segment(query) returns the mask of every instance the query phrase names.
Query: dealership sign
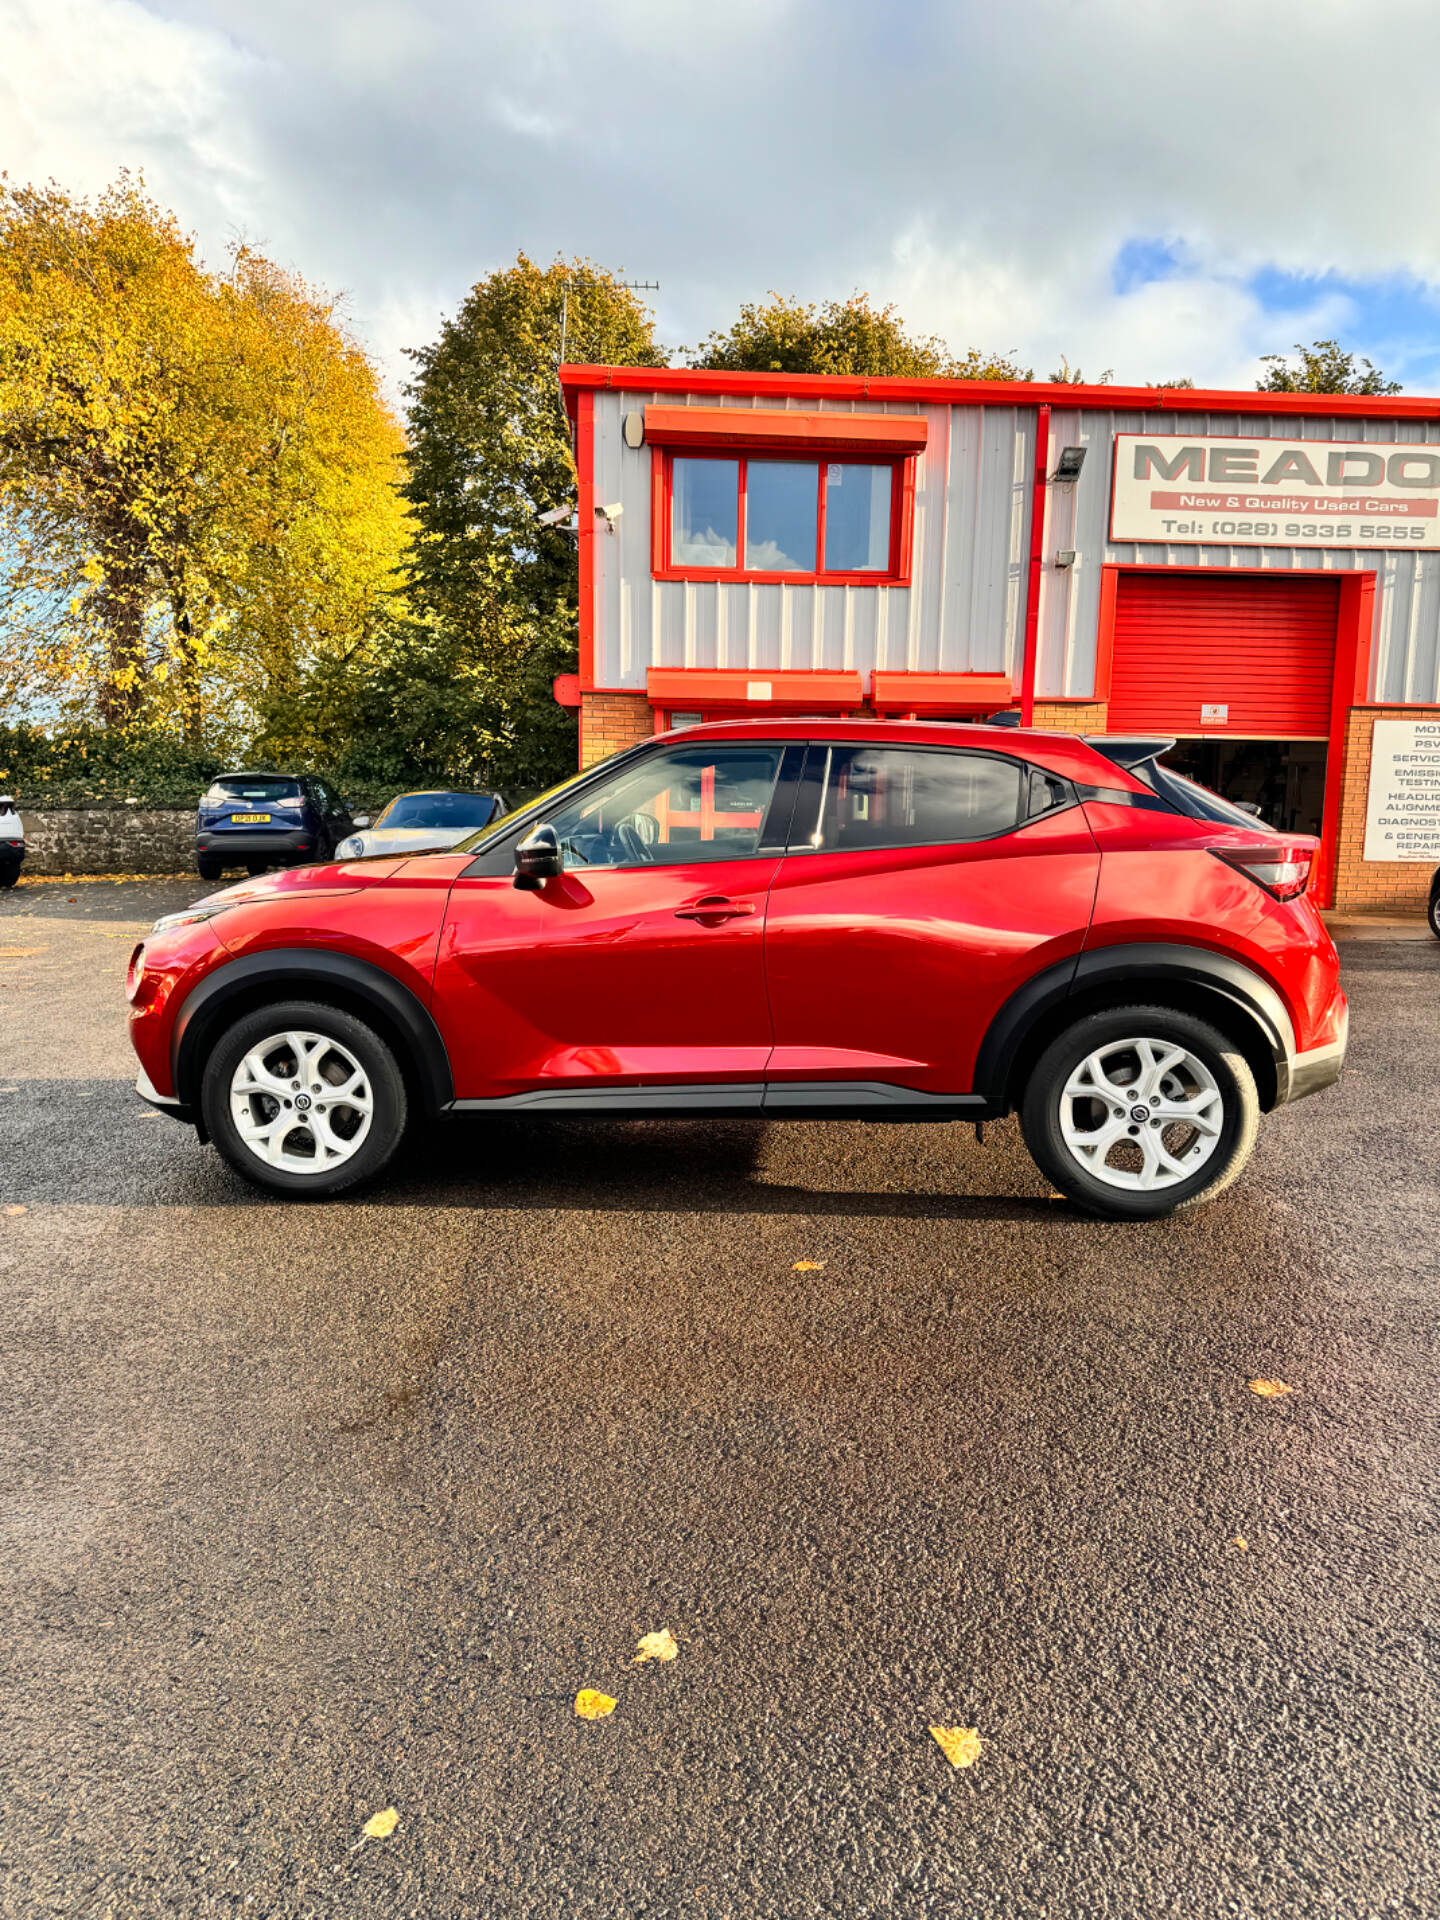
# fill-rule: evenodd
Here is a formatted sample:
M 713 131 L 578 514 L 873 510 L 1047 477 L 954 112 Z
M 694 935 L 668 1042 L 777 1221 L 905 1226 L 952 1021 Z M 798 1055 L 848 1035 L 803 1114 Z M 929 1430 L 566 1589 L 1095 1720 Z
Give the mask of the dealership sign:
M 1374 723 L 1363 858 L 1367 861 L 1417 861 L 1440 865 L 1440 719 L 1382 720 Z
M 1440 447 L 1400 444 L 1119 434 L 1116 440 L 1111 539 L 1150 543 L 1440 549 Z

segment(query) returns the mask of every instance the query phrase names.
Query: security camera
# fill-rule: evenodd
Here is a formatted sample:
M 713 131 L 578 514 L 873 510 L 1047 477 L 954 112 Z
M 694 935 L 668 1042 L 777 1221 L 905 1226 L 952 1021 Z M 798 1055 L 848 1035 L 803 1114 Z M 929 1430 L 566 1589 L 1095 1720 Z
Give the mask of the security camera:
M 612 525 L 622 516 L 624 506 L 620 503 L 611 503 L 596 507 L 596 513 Z
M 574 513 L 574 505 L 566 504 L 536 516 L 539 524 L 549 527 L 559 527 L 570 521 Z

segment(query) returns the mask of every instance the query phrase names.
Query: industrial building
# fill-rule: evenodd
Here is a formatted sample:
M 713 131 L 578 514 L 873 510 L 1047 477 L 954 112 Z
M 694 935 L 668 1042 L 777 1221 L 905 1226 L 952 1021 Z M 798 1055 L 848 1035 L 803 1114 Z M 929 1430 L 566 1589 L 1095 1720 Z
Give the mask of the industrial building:
M 561 373 L 579 471 L 580 673 L 557 682 L 556 697 L 580 708 L 582 765 L 665 728 L 745 714 L 914 715 L 965 722 L 1012 709 L 1022 724 L 1069 730 L 1175 734 L 1170 763 L 1283 827 L 1321 836 L 1320 902 L 1353 909 L 1422 906 L 1440 853 L 1440 400 L 566 366 Z

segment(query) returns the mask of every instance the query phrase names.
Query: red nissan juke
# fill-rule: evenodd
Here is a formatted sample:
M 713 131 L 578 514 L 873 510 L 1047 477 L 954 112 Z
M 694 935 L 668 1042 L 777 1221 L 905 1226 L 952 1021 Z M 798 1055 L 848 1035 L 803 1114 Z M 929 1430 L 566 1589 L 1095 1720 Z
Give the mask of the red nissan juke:
M 1317 841 L 1275 832 L 1157 763 L 1170 740 L 1073 737 L 1008 727 L 798 719 L 714 724 L 660 736 L 593 768 L 446 852 L 325 862 L 237 885 L 163 919 L 132 955 L 126 985 L 142 1096 L 195 1128 L 252 1182 L 289 1196 L 331 1195 L 381 1171 L 414 1118 L 454 1113 L 980 1121 L 1018 1110 L 1029 1151 L 1055 1186 L 1094 1214 L 1146 1220 L 1210 1198 L 1235 1179 L 1252 1151 L 1260 1113 L 1334 1083 L 1344 1062 L 1348 1017 L 1335 948 L 1306 892 Z

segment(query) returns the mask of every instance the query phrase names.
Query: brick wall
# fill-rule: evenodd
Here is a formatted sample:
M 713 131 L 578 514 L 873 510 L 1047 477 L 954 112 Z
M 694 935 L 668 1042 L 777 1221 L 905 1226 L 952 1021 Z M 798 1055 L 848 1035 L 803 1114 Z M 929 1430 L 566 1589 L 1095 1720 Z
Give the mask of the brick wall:
M 1034 724 L 1040 728 L 1078 734 L 1100 733 L 1105 731 L 1107 709 L 1104 701 L 1049 701 L 1037 699 L 1033 707 Z
M 20 810 L 27 843 L 23 874 L 98 873 L 173 874 L 194 871 L 195 809 L 97 808 L 33 809 L 22 805 Z
M 1335 907 L 1352 911 L 1421 910 L 1425 909 L 1434 862 L 1366 862 L 1363 858 L 1373 723 L 1383 719 L 1440 718 L 1440 706 L 1374 707 L 1352 707 L 1347 718 L 1343 780 L 1335 877 Z
M 580 765 L 586 768 L 653 735 L 655 726 L 653 709 L 644 693 L 582 693 L 580 728 L 581 749 Z

